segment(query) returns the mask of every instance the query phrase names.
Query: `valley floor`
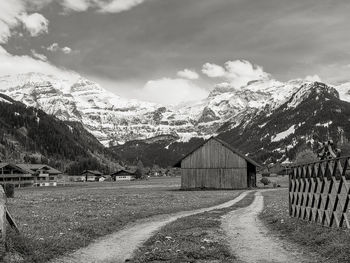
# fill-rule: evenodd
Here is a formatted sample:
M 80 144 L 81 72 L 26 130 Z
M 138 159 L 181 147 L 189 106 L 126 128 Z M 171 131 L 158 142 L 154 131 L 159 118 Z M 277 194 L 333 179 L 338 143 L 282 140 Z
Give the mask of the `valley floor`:
M 240 192 L 234 191 L 179 191 L 180 178 L 154 178 L 146 181 L 118 182 L 88 183 L 48 188 L 26 188 L 16 189 L 15 198 L 8 200 L 8 207 L 19 226 L 21 235 L 17 235 L 10 230 L 9 235 L 9 247 L 11 254 L 17 254 L 17 258 L 23 258 L 24 262 L 46 262 L 51 259 L 86 246 L 96 239 L 111 233 L 117 232 L 127 225 L 139 219 L 147 218 L 152 216 L 166 214 L 212 206 L 225 202 L 234 198 Z
M 17 189 L 14 199 L 9 199 L 9 208 L 19 224 L 21 237 L 10 231 L 9 248 L 12 256 L 16 255 L 18 260 L 12 262 L 46 262 L 53 259 L 53 262 L 122 262 L 126 260 L 137 263 L 146 262 L 311 262 L 348 262 L 350 247 L 350 234 L 348 230 L 331 229 L 288 217 L 288 189 L 241 191 L 179 191 L 179 178 L 158 178 L 142 182 L 95 183 L 53 188 L 35 188 Z

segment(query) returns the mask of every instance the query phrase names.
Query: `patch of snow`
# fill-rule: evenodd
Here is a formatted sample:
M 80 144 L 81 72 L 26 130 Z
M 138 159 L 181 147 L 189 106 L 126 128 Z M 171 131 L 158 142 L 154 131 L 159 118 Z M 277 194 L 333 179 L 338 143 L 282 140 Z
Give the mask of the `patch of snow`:
M 321 127 L 327 127 L 328 128 L 333 122 L 334 121 L 329 121 L 325 123 L 317 123 L 316 126 Z
M 0 102 L 9 103 L 7 104 L 11 104 L 13 103 L 1 97 L 0 98 Z
M 271 142 L 277 142 L 281 140 L 286 138 L 295 132 L 295 125 L 292 125 L 290 128 L 282 132 L 277 134 L 271 138 Z
M 262 128 L 268 123 L 266 122 L 260 125 L 257 126 L 260 128 Z

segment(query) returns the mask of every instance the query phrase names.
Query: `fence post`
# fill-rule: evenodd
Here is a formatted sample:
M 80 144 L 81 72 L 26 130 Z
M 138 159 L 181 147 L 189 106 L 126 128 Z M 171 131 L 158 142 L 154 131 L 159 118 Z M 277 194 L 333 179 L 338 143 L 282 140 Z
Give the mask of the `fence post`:
M 6 196 L 4 191 L 3 186 L 0 186 L 0 256 L 3 256 L 5 252 L 6 230 Z

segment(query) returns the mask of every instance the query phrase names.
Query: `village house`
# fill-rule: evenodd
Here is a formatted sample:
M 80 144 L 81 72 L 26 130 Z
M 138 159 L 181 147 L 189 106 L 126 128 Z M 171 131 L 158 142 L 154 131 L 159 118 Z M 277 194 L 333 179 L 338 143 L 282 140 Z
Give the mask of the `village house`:
M 86 170 L 81 173 L 82 174 L 80 175 L 85 177 L 85 181 L 88 182 L 92 182 L 99 181 L 99 180 L 103 175 L 104 174 L 96 170 Z
M 121 169 L 123 170 L 119 170 L 119 171 L 112 174 L 111 175 L 113 181 L 124 181 L 129 180 L 127 181 L 135 180 L 136 178 L 136 171 L 131 170 L 127 170 Z
M 23 170 L 33 175 L 34 181 L 33 185 L 36 186 L 57 186 L 58 177 L 63 174 L 60 171 L 48 165 L 42 164 L 15 164 Z
M 185 156 L 181 160 L 174 165 L 181 168 L 181 189 L 244 189 L 252 187 L 256 187 L 256 168 L 260 166 L 253 160 L 241 153 L 226 142 L 216 137 L 211 137 L 201 145 Z
M 14 164 L 8 163 L 0 163 L 0 184 L 12 184 L 18 187 L 32 186 L 34 183 L 34 178 L 33 174 L 21 168 Z

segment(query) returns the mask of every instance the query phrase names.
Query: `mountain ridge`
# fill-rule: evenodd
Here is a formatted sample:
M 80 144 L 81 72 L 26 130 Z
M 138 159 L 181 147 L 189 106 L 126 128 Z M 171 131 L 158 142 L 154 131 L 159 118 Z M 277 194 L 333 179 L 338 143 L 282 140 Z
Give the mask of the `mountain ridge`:
M 224 136 L 230 133 L 236 141 L 234 145 L 246 153 L 253 154 L 254 150 L 244 144 L 240 145 L 242 139 L 249 141 L 247 130 L 250 126 L 263 131 L 268 126 L 271 131 L 255 134 L 263 140 L 268 133 L 275 132 L 276 128 L 261 122 L 264 118 L 274 118 L 284 106 L 284 111 L 292 115 L 282 117 L 288 119 L 294 116 L 293 109 L 299 109 L 306 100 L 310 100 L 310 96 L 314 96 L 313 101 L 316 105 L 324 105 L 325 100 L 329 99 L 324 92 L 339 104 L 343 101 L 350 100 L 350 85 L 344 84 L 332 87 L 326 84 L 298 79 L 286 82 L 282 82 L 269 78 L 249 82 L 246 86 L 239 88 L 224 84 L 217 85 L 212 89 L 207 98 L 193 103 L 174 107 L 161 105 L 153 103 L 124 99 L 105 90 L 97 84 L 84 78 L 80 78 L 73 82 L 59 80 L 54 77 L 41 74 L 30 74 L 27 80 L 23 75 L 18 77 L 18 82 L 14 76 L 0 77 L 0 90 L 4 91 L 9 96 L 30 106 L 39 108 L 52 115 L 62 120 L 79 122 L 101 142 L 105 145 L 117 145 L 112 149 L 119 149 L 126 153 L 125 147 L 144 143 L 152 150 L 151 144 L 160 144 L 170 150 L 175 142 L 191 144 L 191 138 L 200 138 L 205 139 L 211 136 Z M 268 137 L 271 145 L 276 144 L 279 137 L 275 134 L 275 138 Z M 293 130 L 290 126 L 283 131 L 287 133 Z M 303 122 L 293 119 L 295 126 Z M 257 154 L 257 158 L 264 159 L 259 157 L 263 154 Z M 176 150 L 181 151 L 180 146 Z M 285 155 L 284 159 L 290 158 Z M 307 113 L 307 109 L 302 109 Z

